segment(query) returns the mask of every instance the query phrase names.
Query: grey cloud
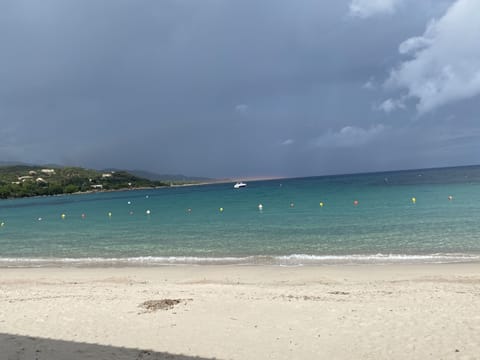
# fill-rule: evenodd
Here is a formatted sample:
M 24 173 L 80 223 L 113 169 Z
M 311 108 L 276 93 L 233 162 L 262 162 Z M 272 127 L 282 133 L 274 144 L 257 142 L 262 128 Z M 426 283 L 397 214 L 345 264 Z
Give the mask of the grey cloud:
M 240 113 L 244 113 L 249 110 L 247 109 L 249 108 L 248 105 L 244 104 L 239 104 L 235 106 L 235 111 L 239 112 Z
M 410 142 L 417 138 L 413 131 L 415 113 L 407 107 L 401 112 L 372 111 L 372 103 L 378 103 L 378 98 L 399 100 L 409 88 L 394 86 L 386 96 L 378 85 L 404 58 L 398 51 L 398 44 L 423 32 L 428 21 L 445 13 L 447 2 L 438 0 L 410 1 L 395 8 L 395 16 L 377 16 L 362 20 L 346 17 L 351 1 L 343 0 L 333 2 L 272 0 L 260 1 L 144 1 L 140 4 L 132 0 L 81 1 L 45 0 L 9 0 L 0 2 L 0 160 L 71 164 L 92 167 L 142 168 L 163 173 L 182 173 L 212 177 L 270 175 L 285 176 L 319 175 L 331 172 L 349 172 L 418 165 L 427 143 L 419 141 L 410 147 L 394 141 L 399 133 Z M 453 103 L 445 105 L 456 118 L 444 124 L 446 128 L 457 127 L 467 132 L 477 125 L 470 119 L 479 107 L 473 102 L 459 108 Z M 329 147 L 307 146 L 317 134 L 326 137 Z M 451 155 L 452 159 L 467 159 L 473 148 L 462 148 Z M 375 137 L 370 137 L 376 124 L 384 124 L 385 129 Z M 430 114 L 424 114 L 423 123 L 434 127 Z M 369 78 L 372 85 L 368 92 L 364 87 Z M 351 130 L 338 131 L 348 123 Z M 428 146 L 438 147 L 440 143 L 430 142 Z M 414 2 L 416 11 L 407 11 Z M 334 140 L 345 146 L 334 146 Z
M 374 140 L 385 131 L 385 125 L 379 124 L 366 129 L 352 126 L 346 126 L 342 128 L 337 132 L 329 131 L 313 141 L 314 146 L 326 148 L 335 147 L 356 147 L 364 145 Z
M 397 9 L 405 0 L 351 0 L 349 7 L 349 14 L 354 17 L 365 18 L 381 14 L 393 14 Z
M 362 86 L 362 88 L 369 90 L 373 90 L 377 88 L 377 85 L 375 83 L 373 78 L 370 78 L 369 80 L 365 82 Z
M 390 113 L 393 111 L 400 109 L 405 109 L 406 105 L 405 107 L 404 99 L 393 99 L 389 98 L 389 99 L 384 100 L 381 104 L 375 107 L 377 110 L 381 110 L 385 112 L 386 113 Z
M 393 69 L 386 83 L 388 87 L 407 89 L 407 95 L 418 100 L 417 108 L 420 113 L 425 113 L 445 104 L 475 96 L 480 94 L 480 48 L 478 44 L 478 34 L 480 34 L 480 3 L 475 0 L 457 0 L 438 21 L 432 21 L 427 28 L 423 36 L 410 38 L 402 43 L 399 48 L 401 54 L 411 54 L 413 58 L 405 61 Z
M 285 139 L 287 140 L 282 141 L 281 145 L 286 146 L 292 145 L 296 142 L 292 139 Z

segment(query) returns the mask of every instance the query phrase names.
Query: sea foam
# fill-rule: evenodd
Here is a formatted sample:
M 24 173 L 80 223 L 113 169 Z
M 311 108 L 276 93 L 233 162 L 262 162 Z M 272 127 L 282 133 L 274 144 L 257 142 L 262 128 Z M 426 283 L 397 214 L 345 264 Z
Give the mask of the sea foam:
M 278 256 L 270 256 L 264 255 L 240 257 L 200 257 L 180 256 L 158 257 L 149 256 L 139 257 L 118 257 L 110 258 L 96 257 L 74 258 L 0 258 L 0 267 L 34 267 L 67 266 L 77 267 L 90 266 L 149 266 L 182 265 L 266 265 L 289 266 L 326 265 L 384 264 L 435 263 L 446 263 L 475 262 L 480 261 L 480 255 L 456 253 L 444 254 L 437 254 L 363 254 L 341 255 L 319 255 L 297 254 Z

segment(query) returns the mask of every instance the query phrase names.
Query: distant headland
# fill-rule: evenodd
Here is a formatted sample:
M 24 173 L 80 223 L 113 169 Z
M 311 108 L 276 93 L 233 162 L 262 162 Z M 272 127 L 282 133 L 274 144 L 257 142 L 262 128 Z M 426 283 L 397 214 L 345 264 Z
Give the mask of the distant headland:
M 108 191 L 162 187 L 166 186 L 201 183 L 209 179 L 197 178 L 191 178 L 183 176 L 169 176 L 162 180 L 159 174 L 156 179 L 139 176 L 134 171 L 116 170 L 95 170 L 78 167 L 25 165 L 0 165 L 0 199 L 67 194 L 101 191 Z

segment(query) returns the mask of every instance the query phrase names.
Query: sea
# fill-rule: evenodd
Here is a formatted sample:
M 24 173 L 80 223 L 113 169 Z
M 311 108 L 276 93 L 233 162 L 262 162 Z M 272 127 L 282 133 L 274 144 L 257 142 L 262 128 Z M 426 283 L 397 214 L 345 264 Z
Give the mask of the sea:
M 347 264 L 429 263 L 480 262 L 480 166 L 461 167 L 256 181 L 248 181 L 246 188 L 234 189 L 231 183 L 29 198 L 0 200 L 0 267 L 85 266 L 129 266 L 208 265 L 220 264 L 294 266 Z

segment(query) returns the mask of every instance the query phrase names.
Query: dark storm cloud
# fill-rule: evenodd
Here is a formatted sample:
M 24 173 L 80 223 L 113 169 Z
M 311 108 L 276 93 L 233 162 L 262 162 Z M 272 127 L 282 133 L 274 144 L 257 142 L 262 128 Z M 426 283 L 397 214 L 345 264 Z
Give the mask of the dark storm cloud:
M 51 162 L 96 167 L 142 168 L 163 173 L 183 173 L 206 176 L 305 175 L 456 164 L 470 159 L 475 162 L 476 145 L 454 146 L 465 142 L 463 135 L 478 127 L 472 119 L 472 111 L 478 108 L 475 103 L 447 106 L 448 115 L 434 111 L 419 117 L 407 98 L 405 108 L 387 112 L 381 110 L 385 100 L 400 101 L 402 89 L 386 92 L 383 85 L 391 70 L 402 64 L 398 46 L 411 37 L 422 35 L 430 18 L 442 16 L 453 1 L 426 1 L 421 4 L 406 0 L 392 12 L 359 18 L 349 13 L 351 1 L 324 2 L 312 1 L 142 1 L 12 1 L 0 2 L 0 159 L 33 162 Z

